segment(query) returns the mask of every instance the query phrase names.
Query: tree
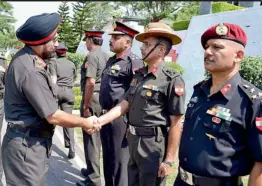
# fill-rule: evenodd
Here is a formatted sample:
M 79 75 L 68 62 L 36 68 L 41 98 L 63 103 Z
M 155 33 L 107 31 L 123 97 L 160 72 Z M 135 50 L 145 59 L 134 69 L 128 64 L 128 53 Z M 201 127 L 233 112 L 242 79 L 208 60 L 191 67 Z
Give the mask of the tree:
M 60 6 L 59 7 L 58 13 L 60 14 L 61 18 L 61 23 L 58 29 L 59 38 L 59 42 L 61 42 L 65 44 L 68 48 L 68 51 L 71 52 L 75 52 L 75 43 L 77 43 L 76 37 L 75 39 L 74 36 L 72 29 L 72 26 L 70 20 L 69 11 L 69 7 L 68 2 L 62 2 Z
M 73 34 L 76 39 L 75 48 L 75 50 L 82 38 L 85 30 L 94 30 L 96 29 L 101 30 L 106 24 L 112 20 L 113 20 L 113 17 L 119 17 L 120 15 L 119 11 L 114 9 L 112 5 L 110 3 L 106 2 L 94 2 L 86 1 L 84 2 L 78 2 L 73 4 L 73 10 L 74 14 L 72 20 L 72 26 L 74 34 Z
M 188 4 L 188 2 L 170 1 L 147 1 L 139 2 L 131 1 L 128 1 L 124 2 L 119 2 L 115 3 L 115 7 L 120 8 L 122 8 L 124 16 L 136 16 L 145 17 L 147 20 L 147 22 L 156 22 L 160 21 L 160 20 L 168 17 L 175 12 L 181 8 Z
M 2 1 L 0 1 L 0 47 L 7 48 L 15 47 L 21 45 L 22 45 L 16 38 L 15 33 L 15 29 L 13 24 L 14 24 L 16 20 L 15 19 L 13 16 L 13 11 L 12 13 L 13 7 L 10 3 Z

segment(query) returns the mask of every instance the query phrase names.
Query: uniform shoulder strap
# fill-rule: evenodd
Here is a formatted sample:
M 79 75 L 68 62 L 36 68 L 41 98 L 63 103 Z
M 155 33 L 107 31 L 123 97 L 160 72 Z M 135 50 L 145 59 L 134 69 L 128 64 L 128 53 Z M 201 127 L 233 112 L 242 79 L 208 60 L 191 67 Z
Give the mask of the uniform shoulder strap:
M 163 73 L 172 79 L 180 75 L 180 74 L 175 71 L 175 70 L 171 68 L 166 65 L 162 67 L 162 71 L 165 72 Z
M 242 80 L 242 81 L 239 86 L 240 86 L 241 89 L 247 96 L 252 102 L 259 98 L 262 98 L 262 91 L 258 88 L 249 82 L 243 79 Z

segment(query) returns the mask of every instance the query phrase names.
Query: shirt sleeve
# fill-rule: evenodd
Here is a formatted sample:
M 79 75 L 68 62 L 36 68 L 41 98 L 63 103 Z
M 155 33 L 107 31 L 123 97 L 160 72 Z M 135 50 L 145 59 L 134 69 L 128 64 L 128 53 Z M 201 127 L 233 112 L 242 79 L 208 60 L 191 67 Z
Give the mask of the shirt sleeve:
M 41 118 L 45 118 L 50 115 L 56 112 L 58 108 L 58 107 L 55 95 L 55 90 L 51 87 L 52 85 L 48 83 L 48 77 L 46 73 L 45 73 L 43 69 L 42 71 L 33 71 L 27 74 L 22 85 L 22 89 L 27 99 L 38 114 Z
M 257 113 L 251 124 L 247 127 L 248 129 L 248 143 L 250 150 L 251 148 L 251 153 L 255 162 L 262 162 L 262 100 L 261 100 L 254 104 L 254 112 Z
M 181 76 L 178 76 L 171 81 L 167 89 L 167 106 L 168 114 L 171 115 L 183 115 L 185 112 L 185 90 L 185 85 L 184 81 Z
M 97 71 L 98 67 L 98 60 L 94 57 L 92 56 L 88 56 L 86 63 L 87 61 L 86 76 L 87 77 L 96 78 Z

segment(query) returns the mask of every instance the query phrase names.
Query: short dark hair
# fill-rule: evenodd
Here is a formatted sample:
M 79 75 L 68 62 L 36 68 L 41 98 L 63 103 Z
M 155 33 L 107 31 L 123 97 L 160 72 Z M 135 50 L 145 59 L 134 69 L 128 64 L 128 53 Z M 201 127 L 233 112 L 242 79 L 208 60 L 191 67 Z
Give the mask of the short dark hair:
M 103 38 L 99 37 L 87 37 L 90 38 L 95 45 L 97 45 L 102 46 L 103 42 Z
M 173 45 L 171 40 L 165 37 L 162 37 L 160 36 L 155 38 L 159 41 L 157 42 L 162 41 L 160 43 L 165 45 L 166 49 L 165 57 L 166 56 L 167 56 L 172 48 L 172 44 Z

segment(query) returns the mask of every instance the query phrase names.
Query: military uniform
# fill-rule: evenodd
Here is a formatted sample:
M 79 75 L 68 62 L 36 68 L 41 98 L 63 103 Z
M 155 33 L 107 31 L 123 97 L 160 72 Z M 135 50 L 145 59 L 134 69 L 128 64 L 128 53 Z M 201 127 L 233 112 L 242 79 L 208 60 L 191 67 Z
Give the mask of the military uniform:
M 171 124 L 170 117 L 172 115 L 179 115 L 184 114 L 184 101 L 185 97 L 184 86 L 184 82 L 181 76 L 168 67 L 163 62 L 150 73 L 148 73 L 147 67 L 142 68 L 137 71 L 131 83 L 131 86 L 124 99 L 129 102 L 129 115 L 128 119 L 130 132 L 128 136 L 128 141 L 130 152 L 130 158 L 128 167 L 129 177 L 129 185 L 135 186 L 136 185 L 150 186 L 155 185 L 165 185 L 165 178 L 158 178 L 157 174 L 160 166 L 165 157 L 168 135 L 168 128 Z
M 5 87 L 4 84 L 4 80 L 5 68 L 7 67 L 7 63 L 5 59 L 0 57 L 0 74 L 1 72 L 0 77 L 0 135 L 1 133 L 3 124 L 4 114 L 4 101 L 3 99 Z M 3 185 L 1 180 L 2 178 L 3 173 L 2 160 L 2 156 L 1 147 L 0 149 L 0 186 L 2 186 Z M 1 143 L 1 137 L 0 139 L 0 145 Z
M 197 176 L 207 177 L 206 185 L 223 185 L 234 186 L 241 185 L 239 176 L 243 176 L 249 174 L 255 161 L 262 162 L 262 157 L 261 153 L 262 147 L 262 132 L 260 119 L 262 115 L 261 111 L 262 91 L 259 90 L 250 83 L 241 78 L 239 72 L 230 80 L 229 80 L 221 90 L 209 97 L 210 91 L 211 79 L 200 83 L 194 86 L 194 92 L 189 102 L 184 122 L 183 133 L 181 140 L 179 152 L 180 170 L 176 183 L 173 185 L 192 185 L 192 174 L 197 175 L 195 180 L 199 181 Z M 183 182 L 181 178 L 185 180 Z
M 112 122 L 112 125 L 107 125 L 102 128 L 101 133 L 102 141 L 103 145 L 104 171 L 106 185 L 119 185 L 127 186 L 127 164 L 129 159 L 129 155 L 127 141 L 125 135 L 127 127 L 127 120 L 125 116 L 122 116 Z M 137 69 L 143 65 L 142 61 L 130 51 L 127 51 L 123 56 L 118 58 L 114 56 L 109 59 L 103 72 L 101 84 L 100 97 L 100 103 L 105 113 L 119 103 L 123 98 L 123 96 L 130 86 L 130 83 L 133 77 L 133 69 Z
M 7 186 L 15 185 L 38 186 L 44 185 L 45 179 L 49 165 L 49 159 L 51 155 L 52 138 L 54 131 L 54 126 L 48 122 L 45 118 L 50 115 L 56 112 L 58 108 L 55 89 L 51 81 L 50 76 L 46 70 L 46 63 L 26 44 L 35 45 L 40 45 L 49 41 L 55 36 L 57 28 L 59 24 L 60 18 L 59 14 L 54 13 L 52 14 L 43 14 L 31 17 L 16 32 L 18 39 L 25 43 L 25 47 L 18 51 L 12 59 L 5 76 L 5 91 L 4 102 L 5 118 L 8 124 L 7 131 L 3 139 L 2 152 L 3 165 Z
M 89 53 L 81 67 L 81 89 L 83 97 L 81 104 L 81 116 L 84 116 L 83 109 L 85 90 L 86 82 L 87 78 L 92 78 L 96 79 L 94 91 L 89 108 L 90 114 L 99 117 L 102 113 L 102 109 L 99 103 L 99 93 L 100 89 L 101 79 L 102 72 L 106 65 L 106 62 L 109 56 L 99 47 Z M 97 186 L 101 185 L 100 170 L 100 158 L 101 144 L 100 133 L 98 132 L 92 135 L 87 134 L 83 129 L 84 147 L 85 155 L 87 166 L 87 178 L 84 182 L 87 184 L 95 185 Z
M 194 86 L 194 92 L 188 104 L 184 122 L 183 131 L 180 144 L 179 153 L 179 173 L 173 186 L 188 186 L 192 185 L 207 186 L 211 185 L 216 186 L 242 186 L 241 176 L 250 174 L 255 162 L 262 162 L 262 121 L 261 102 L 262 92 L 253 85 L 242 78 L 239 73 L 236 73 L 217 92 L 211 95 L 210 91 L 212 84 L 212 78 L 201 82 Z M 206 42 L 210 39 L 226 39 L 236 42 L 245 47 L 247 40 L 246 34 L 239 26 L 231 24 L 219 24 L 208 29 L 202 36 L 201 41 L 204 49 L 206 46 Z
M 76 73 L 76 68 L 73 62 L 69 61 L 66 57 L 66 50 L 62 52 L 62 48 L 61 43 L 57 48 L 56 50 L 57 54 L 57 58 L 55 64 L 55 70 L 57 78 L 58 94 L 58 102 L 60 109 L 68 113 L 72 114 L 73 107 L 74 103 L 74 94 L 73 89 L 74 81 Z M 74 135 L 74 128 L 67 128 L 63 127 L 64 141 L 66 149 L 67 148 L 69 148 L 69 158 L 73 158 L 75 156 L 75 152 L 74 148 L 75 144 Z M 61 52 L 57 51 L 61 50 Z
M 6 74 L 5 85 L 6 85 L 4 101 L 5 107 L 5 116 L 8 123 L 8 127 L 6 135 L 4 137 L 2 146 L 3 162 L 4 171 L 6 176 L 7 185 L 21 185 L 22 182 L 25 185 L 35 186 L 44 185 L 45 177 L 49 167 L 48 162 L 46 159 L 50 157 L 51 153 L 52 138 L 54 130 L 54 126 L 48 123 L 45 117 L 56 112 L 58 107 L 56 99 L 56 94 L 55 89 L 49 75 L 44 67 L 45 64 L 41 63 L 34 52 L 30 47 L 25 46 L 13 57 Z

